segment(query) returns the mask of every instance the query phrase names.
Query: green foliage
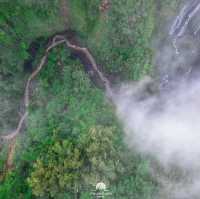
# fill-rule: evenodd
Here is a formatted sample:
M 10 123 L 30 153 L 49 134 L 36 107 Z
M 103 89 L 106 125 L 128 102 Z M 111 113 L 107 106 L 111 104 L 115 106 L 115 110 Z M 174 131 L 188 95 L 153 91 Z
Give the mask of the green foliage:
M 102 45 L 106 43 L 110 45 L 108 49 L 103 46 L 97 49 L 106 49 L 105 56 L 106 54 L 106 66 L 109 70 L 119 74 L 123 77 L 127 79 L 136 80 L 140 79 L 143 75 L 149 73 L 151 69 L 151 52 L 149 47 L 151 39 L 152 32 L 154 28 L 154 7 L 155 5 L 154 0 L 147 1 L 133 0 L 135 1 L 130 0 L 128 1 L 113 1 L 111 9 L 108 18 L 108 30 L 107 34 L 109 39 L 107 42 L 98 42 Z
M 75 0 L 71 4 L 76 6 L 72 7 L 72 12 L 77 14 L 72 15 L 72 19 L 76 18 L 75 23 L 73 23 L 73 28 L 79 32 L 83 37 L 84 42 L 87 38 L 87 43 L 90 48 L 97 59 L 103 66 L 105 71 L 118 76 L 122 79 L 137 80 L 146 74 L 150 73 L 152 66 L 151 61 L 152 57 L 152 53 L 150 49 L 151 36 L 154 29 L 154 23 L 155 7 L 156 5 L 155 0 L 136 0 L 120 1 L 116 0 L 112 1 L 110 7 L 106 13 L 98 13 L 95 24 L 89 29 L 93 31 L 86 31 L 87 25 L 94 17 L 91 13 L 88 18 L 82 16 L 84 15 L 81 13 L 87 9 L 87 13 L 99 10 L 99 2 L 93 1 L 92 5 L 86 9 L 81 8 L 81 12 L 78 12 L 79 5 L 85 5 L 79 0 Z M 81 34 L 84 32 L 87 36 Z
M 127 171 L 129 171 L 141 163 L 131 163 L 130 158 L 124 159 L 126 150 L 122 145 L 120 135 L 121 131 L 113 116 L 112 108 L 105 101 L 102 91 L 95 88 L 83 70 L 83 66 L 78 62 L 70 59 L 69 51 L 62 47 L 56 49 L 50 53 L 48 63 L 42 71 L 40 75 L 41 83 L 37 85 L 37 89 L 32 101 L 34 102 L 30 108 L 28 136 L 22 137 L 17 150 L 18 154 L 16 158 L 18 167 L 23 169 L 29 177 L 29 183 L 32 188 L 35 195 L 48 195 L 49 192 L 53 198 L 59 197 L 63 198 L 65 193 L 74 195 L 74 189 L 78 189 L 81 194 L 81 198 L 88 198 L 87 191 L 83 191 L 85 187 L 92 191 L 91 185 L 95 185 L 98 181 L 104 181 L 111 186 L 117 185 L 122 176 L 127 176 Z M 124 165 L 124 161 L 128 164 L 134 165 L 134 167 L 128 167 Z M 32 164 L 35 165 L 30 176 Z M 150 185 L 144 180 L 146 188 Z M 131 173 L 132 177 L 136 174 Z M 115 194 L 120 195 L 120 192 Z
M 113 137 L 117 135 L 117 129 L 113 126 L 109 127 L 105 127 L 101 126 L 98 125 L 90 129 L 88 133 L 85 138 L 86 146 L 84 147 L 86 151 L 85 153 L 87 157 L 86 165 L 90 168 L 87 176 L 85 176 L 85 183 L 89 182 L 94 185 L 98 182 L 102 181 L 106 183 L 107 184 L 109 184 L 117 179 L 117 174 L 120 169 L 121 165 L 119 158 L 118 151 L 117 153 L 117 148 L 114 143 L 115 139 L 115 137 Z M 89 169 L 85 165 L 84 169 Z
M 69 2 L 70 10 L 70 20 L 72 29 L 75 29 L 82 35 L 89 38 L 89 35 L 94 29 L 98 23 L 98 22 L 100 15 L 99 11 L 99 7 L 101 0 L 74 0 Z
M 42 159 L 38 159 L 34 165 L 34 172 L 32 172 L 31 176 L 28 180 L 29 184 L 33 189 L 33 193 L 37 196 L 50 195 L 51 197 L 55 197 L 61 193 L 72 191 L 74 185 L 80 178 L 80 169 L 82 166 L 83 162 L 81 159 L 81 154 L 78 148 L 74 146 L 69 141 L 65 140 L 60 142 L 56 142 L 53 146 L 50 147 L 46 155 Z
M 56 32 L 64 29 L 63 22 L 59 16 L 58 10 L 59 1 L 28 1 L 25 0 L 21 1 L 9 1 L 0 3 L 0 44 L 1 42 L 0 51 L 0 61 L 1 63 L 0 72 L 5 74 L 9 73 L 13 74 L 23 69 L 23 61 L 29 57 L 29 55 L 27 52 L 28 47 L 31 42 L 38 37 L 43 36 L 47 36 Z
M 19 105 L 23 91 L 24 87 L 23 82 L 24 80 L 24 76 L 20 75 L 16 75 L 15 77 L 9 76 L 4 76 L 0 74 L 0 127 L 1 131 L 0 133 L 1 135 L 9 132 L 13 128 L 15 128 L 19 118 Z M 21 81 L 18 80 L 20 79 Z
M 27 183 L 22 180 L 22 174 L 21 174 L 18 172 L 10 172 L 7 176 L 5 180 L 1 185 L 0 183 L 0 199 L 5 199 L 18 198 L 29 199 L 33 199 L 31 190 L 28 188 Z
M 112 110 L 108 108 L 108 104 L 105 103 L 103 93 L 94 87 L 83 70 L 83 66 L 78 62 L 70 59 L 68 50 L 64 50 L 62 47 L 50 53 L 49 58 L 50 58 L 45 68 L 40 75 L 40 81 L 32 101 L 33 103 L 30 108 L 30 112 L 28 122 L 29 128 L 26 135 L 22 136 L 17 147 L 16 163 L 19 169 L 22 168 L 26 175 L 30 172 L 31 165 L 34 163 L 39 156 L 47 154 L 55 140 L 66 139 L 73 140 L 74 144 L 78 145 L 80 141 L 80 137 L 87 133 L 90 127 L 97 124 L 108 125 L 112 124 L 113 121 Z M 58 62 L 62 62 L 62 66 L 59 66 Z M 106 113 L 102 118 L 102 111 Z
M 156 191 L 156 187 L 155 184 L 150 177 L 149 172 L 149 167 L 147 162 L 143 161 L 138 161 L 136 157 L 134 160 L 135 168 L 132 168 L 131 173 L 130 175 L 126 175 L 121 178 L 115 186 L 111 187 L 111 188 L 114 198 L 127 199 L 127 198 L 142 199 L 153 199 Z M 137 164 L 135 163 L 137 160 Z
M 34 165 L 34 168 L 28 181 L 35 195 L 45 196 L 49 195 L 54 198 L 66 193 L 73 195 L 75 194 L 75 190 L 79 190 L 81 196 L 86 186 L 92 190 L 92 185 L 94 185 L 101 181 L 105 181 L 107 185 L 111 185 L 117 181 L 120 176 L 124 175 L 123 161 L 120 157 L 117 150 L 118 147 L 114 143 L 117 131 L 112 127 L 97 126 L 90 129 L 88 133 L 79 140 L 77 144 L 74 144 L 72 140 L 55 141 L 55 143 L 49 147 L 48 151 L 38 159 Z

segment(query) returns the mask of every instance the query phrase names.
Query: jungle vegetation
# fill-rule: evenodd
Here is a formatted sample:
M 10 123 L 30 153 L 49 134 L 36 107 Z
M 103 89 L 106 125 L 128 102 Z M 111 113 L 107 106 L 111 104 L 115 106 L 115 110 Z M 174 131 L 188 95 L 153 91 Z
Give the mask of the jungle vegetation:
M 28 118 L 22 132 L 17 137 L 13 160 L 13 167 L 7 171 L 4 166 L 9 152 L 8 142 L 1 142 L 0 165 L 1 178 L 0 187 L 0 199 L 62 199 L 75 198 L 88 199 L 92 198 L 91 192 L 97 182 L 104 181 L 112 193 L 108 198 L 129 199 L 151 199 L 157 188 L 155 183 L 149 174 L 148 160 L 128 148 L 123 138 L 123 130 L 114 113 L 114 107 L 106 100 L 104 91 L 99 83 L 90 78 L 82 61 L 68 49 L 63 44 L 52 50 L 49 54 L 47 63 L 34 81 Z M 71 32 L 81 46 L 86 46 L 92 53 L 100 68 L 114 85 L 122 81 L 137 81 L 147 74 L 151 75 L 153 70 L 152 61 L 153 51 L 151 47 L 152 35 L 156 30 L 158 7 L 168 6 L 168 12 L 172 13 L 177 1 L 139 0 L 16 0 L 2 0 L 0 4 L 0 127 L 2 135 L 12 130 L 17 124 L 21 109 L 20 103 L 23 96 L 25 81 L 35 68 L 42 56 L 50 38 L 57 33 Z

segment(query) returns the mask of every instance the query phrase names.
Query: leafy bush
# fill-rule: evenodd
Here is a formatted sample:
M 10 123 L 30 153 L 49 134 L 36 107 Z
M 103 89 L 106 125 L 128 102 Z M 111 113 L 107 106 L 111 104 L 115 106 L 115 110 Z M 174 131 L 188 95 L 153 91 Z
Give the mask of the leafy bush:
M 122 79 L 137 80 L 147 73 L 151 72 L 152 64 L 151 66 L 152 53 L 150 49 L 150 45 L 152 34 L 154 29 L 155 1 L 153 0 L 148 1 L 144 0 L 134 0 L 123 1 L 113 0 L 106 13 L 101 13 L 99 10 L 100 3 L 96 1 L 92 1 L 92 6 L 87 7 L 88 18 L 83 16 L 82 12 L 86 10 L 81 7 L 81 12 L 77 12 L 77 9 L 81 6 L 72 7 L 72 19 L 76 19 L 73 24 L 73 28 L 79 32 L 85 42 L 87 38 L 87 44 L 95 56 L 98 62 L 104 67 L 103 70 L 112 74 L 116 75 Z M 91 26 L 92 28 L 87 27 L 91 20 L 95 20 L 95 25 Z M 84 6 L 85 5 L 76 0 L 72 4 Z M 96 18 L 93 18 L 92 12 L 96 11 L 98 13 Z M 83 36 L 82 33 L 86 33 Z
M 0 40 L 1 44 L 0 49 L 0 61 L 1 63 L 0 72 L 5 74 L 9 73 L 14 74 L 19 71 L 22 71 L 23 65 L 24 60 L 30 56 L 27 52 L 28 47 L 31 42 L 35 39 L 41 36 L 48 36 L 64 29 L 64 22 L 60 18 L 58 11 L 59 1 L 28 1 L 25 0 L 21 1 L 16 1 L 0 2 L 0 24 L 1 28 L 0 33 Z
M 7 176 L 5 180 L 1 185 L 0 183 L 0 199 L 4 199 L 19 198 L 29 199 L 33 199 L 32 193 L 30 189 L 28 187 L 27 183 L 22 180 L 22 173 L 16 172 L 10 172 Z

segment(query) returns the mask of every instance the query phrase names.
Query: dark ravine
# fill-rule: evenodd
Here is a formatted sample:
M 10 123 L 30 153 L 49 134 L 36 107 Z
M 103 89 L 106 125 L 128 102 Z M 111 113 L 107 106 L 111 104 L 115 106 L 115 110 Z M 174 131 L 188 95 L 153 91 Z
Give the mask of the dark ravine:
M 37 38 L 30 44 L 28 49 L 27 51 L 29 55 L 30 55 L 28 59 L 24 61 L 24 66 L 23 64 L 24 72 L 27 73 L 32 73 L 34 69 L 34 61 L 36 60 L 39 49 L 40 51 L 43 47 L 43 49 L 50 44 L 53 38 L 57 35 L 63 36 L 67 38 L 68 42 L 69 40 L 71 44 L 78 46 L 82 46 L 80 41 L 78 33 L 72 30 L 65 30 L 67 31 L 60 32 L 52 35 L 47 38 L 41 37 Z M 93 68 L 90 62 L 83 52 L 72 49 L 71 50 L 71 54 L 70 58 L 73 59 L 78 59 L 84 67 L 84 69 L 88 76 L 94 84 L 95 86 L 99 88 L 103 88 L 103 85 L 101 81 L 93 70 Z

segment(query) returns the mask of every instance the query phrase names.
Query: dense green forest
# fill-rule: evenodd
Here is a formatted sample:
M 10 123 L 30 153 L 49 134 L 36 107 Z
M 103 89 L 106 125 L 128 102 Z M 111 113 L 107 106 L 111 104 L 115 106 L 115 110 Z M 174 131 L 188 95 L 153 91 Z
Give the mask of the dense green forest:
M 0 166 L 0 199 L 63 199 L 74 198 L 89 199 L 93 197 L 91 193 L 95 188 L 96 183 L 104 181 L 112 195 L 106 198 L 129 199 L 153 199 L 158 186 L 151 177 L 149 173 L 148 159 L 139 155 L 127 147 L 123 137 L 123 130 L 114 113 L 114 108 L 106 97 L 101 84 L 96 78 L 89 75 L 86 64 L 79 57 L 63 44 L 53 49 L 48 55 L 48 60 L 41 71 L 32 83 L 31 103 L 28 109 L 29 114 L 24 126 L 15 141 L 1 141 Z M 154 52 L 151 48 L 153 35 L 161 25 L 157 16 L 164 19 L 168 14 L 172 14 L 178 1 L 138 0 L 16 0 L 2 0 L 0 4 L 0 123 L 1 135 L 6 134 L 16 128 L 20 115 L 23 110 L 22 101 L 26 81 L 38 64 L 53 36 L 57 34 L 67 35 L 78 44 L 89 49 L 101 70 L 114 86 L 121 81 L 137 81 L 145 75 L 153 75 L 152 57 Z M 9 153 L 12 153 L 13 162 L 9 169 L 5 166 Z M 14 151 L 9 147 L 15 144 Z

